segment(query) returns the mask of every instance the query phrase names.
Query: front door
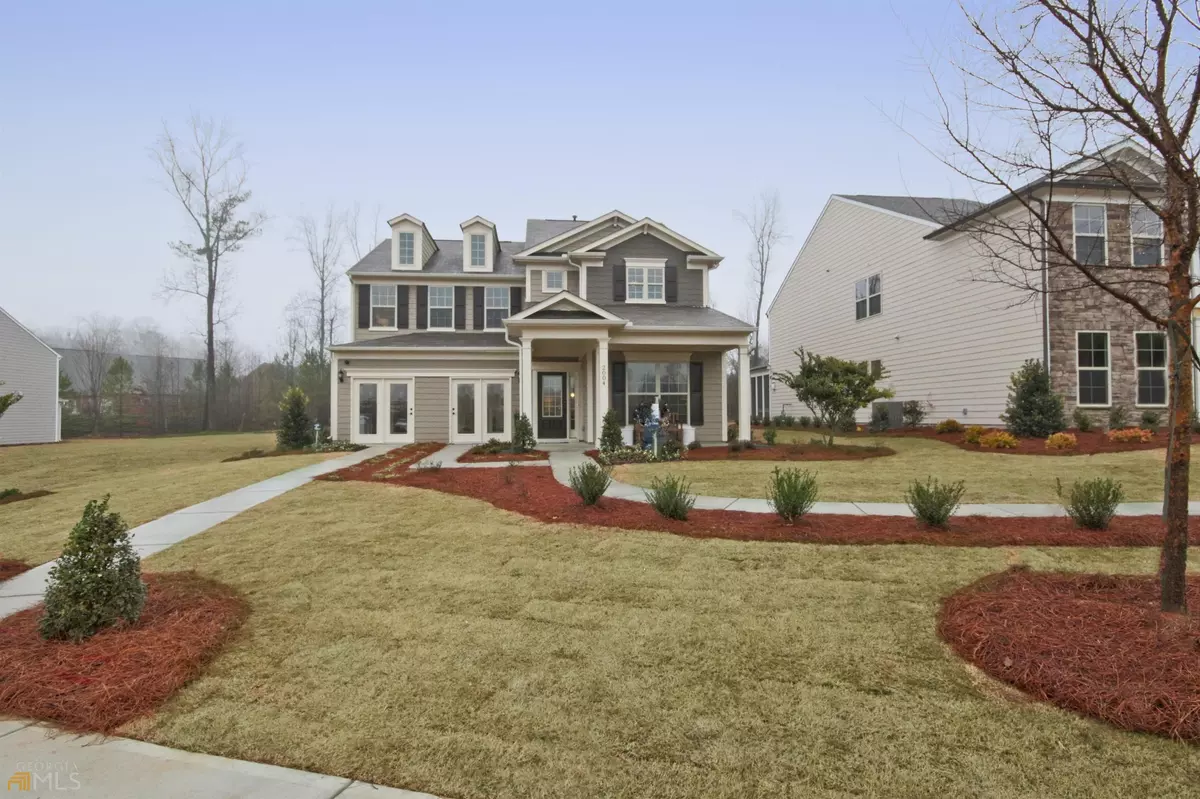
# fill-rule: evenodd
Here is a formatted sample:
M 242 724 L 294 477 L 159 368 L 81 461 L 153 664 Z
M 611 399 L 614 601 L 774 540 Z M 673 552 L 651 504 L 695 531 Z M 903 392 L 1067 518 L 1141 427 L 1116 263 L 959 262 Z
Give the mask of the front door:
M 538 372 L 538 439 L 567 439 L 567 429 L 566 373 Z
M 351 440 L 356 443 L 410 443 L 413 439 L 413 381 L 409 379 L 388 380 L 384 379 L 355 379 L 353 385 L 352 411 L 353 415 Z

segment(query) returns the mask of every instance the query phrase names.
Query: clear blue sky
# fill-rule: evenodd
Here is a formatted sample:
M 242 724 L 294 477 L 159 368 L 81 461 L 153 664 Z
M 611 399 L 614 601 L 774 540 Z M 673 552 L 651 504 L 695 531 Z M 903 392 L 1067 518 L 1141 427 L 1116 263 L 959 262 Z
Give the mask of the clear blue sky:
M 380 205 L 384 219 L 406 211 L 423 219 L 437 238 L 456 237 L 459 222 L 478 214 L 495 221 L 504 239 L 522 239 L 526 217 L 588 217 L 614 208 L 658 219 L 727 256 L 712 286 L 717 307 L 736 314 L 744 309 L 748 235 L 733 216 L 766 187 L 780 190 L 790 234 L 775 268 L 778 282 L 831 193 L 901 193 L 970 196 L 971 190 L 886 118 L 906 107 L 905 127 L 922 134 L 929 129 L 913 112 L 933 109 L 921 53 L 963 30 L 953 0 L 835 3 L 387 3 L 208 2 L 170 8 L 112 0 L 106 3 L 5 3 L 0 48 L 0 305 L 34 328 L 62 327 L 91 312 L 158 319 L 169 332 L 198 330 L 199 302 L 182 298 L 166 305 L 156 294 L 174 257 L 166 243 L 188 232 L 182 213 L 165 192 L 148 152 L 164 122 L 180 130 L 192 111 L 226 119 L 246 146 L 255 206 L 271 216 L 265 235 L 236 257 L 235 295 L 241 310 L 232 326 L 240 341 L 264 354 L 276 348 L 283 307 L 308 278 L 303 257 L 288 240 L 295 215 L 358 202 L 368 212 Z

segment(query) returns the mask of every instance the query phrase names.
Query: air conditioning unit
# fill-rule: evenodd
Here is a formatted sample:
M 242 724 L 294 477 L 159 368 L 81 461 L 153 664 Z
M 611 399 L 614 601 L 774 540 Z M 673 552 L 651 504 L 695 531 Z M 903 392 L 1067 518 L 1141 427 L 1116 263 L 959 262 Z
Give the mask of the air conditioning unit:
M 899 401 L 879 401 L 872 404 L 872 419 L 876 419 L 882 414 L 886 414 L 887 424 L 887 429 L 897 429 L 902 428 L 904 424 L 903 415 L 903 402 Z

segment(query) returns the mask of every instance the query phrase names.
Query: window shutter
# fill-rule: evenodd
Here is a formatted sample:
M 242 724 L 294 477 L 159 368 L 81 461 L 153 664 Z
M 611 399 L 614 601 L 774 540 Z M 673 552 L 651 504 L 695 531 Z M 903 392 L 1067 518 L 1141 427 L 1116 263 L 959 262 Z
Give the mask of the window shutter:
M 370 320 L 371 310 L 370 306 L 371 286 L 367 284 L 360 284 L 358 287 L 358 329 L 366 329 L 370 327 Z
M 523 287 L 512 287 L 510 290 L 510 316 L 519 313 L 523 308 Z
M 615 265 L 613 271 L 613 302 L 625 302 L 626 298 L 626 267 L 623 265 Z
M 619 425 L 626 425 L 626 379 L 625 362 L 621 361 L 611 362 L 610 375 L 610 380 L 612 388 L 612 407 L 616 412 Z
M 397 327 L 400 329 L 409 329 L 409 286 L 405 285 L 397 286 Z
M 703 383 L 703 362 L 693 362 L 689 364 L 690 372 L 689 378 L 690 386 L 689 406 L 690 410 L 690 424 L 694 427 L 704 426 Z
M 664 290 L 665 294 L 665 301 L 668 303 L 678 303 L 678 285 L 677 281 L 678 275 L 678 267 L 669 265 L 665 267 L 664 274 L 665 286 Z
M 485 329 L 485 315 L 484 304 L 485 288 L 481 286 L 477 286 L 473 288 L 473 329 L 480 330 Z
M 422 285 L 417 287 L 417 302 L 416 315 L 417 313 L 416 328 L 422 330 L 427 329 L 428 325 L 428 286 Z
M 465 309 L 466 307 L 466 286 L 454 286 L 454 328 L 457 330 L 466 330 L 466 325 Z

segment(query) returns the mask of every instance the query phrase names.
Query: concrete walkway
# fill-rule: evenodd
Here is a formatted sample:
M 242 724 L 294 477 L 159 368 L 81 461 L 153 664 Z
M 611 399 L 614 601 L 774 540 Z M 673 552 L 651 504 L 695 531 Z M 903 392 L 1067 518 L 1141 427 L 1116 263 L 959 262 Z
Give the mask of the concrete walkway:
M 1067 515 L 1061 505 L 1050 503 L 983 503 L 960 505 L 955 516 L 1021 517 L 1043 518 Z M 810 513 L 817 514 L 914 517 L 906 503 L 867 502 L 817 502 Z M 585 454 L 586 444 L 548 445 L 543 448 L 551 454 L 549 464 L 557 480 L 566 486 L 570 469 L 589 459 Z M 769 514 L 774 512 L 767 499 L 705 496 L 696 496 L 696 509 L 730 510 Z M 506 463 L 469 464 L 457 463 L 457 458 L 469 449 L 471 445 L 450 445 L 419 462 L 426 465 L 440 461 L 443 468 L 484 468 L 505 467 Z M 645 488 L 613 480 L 605 496 L 647 503 Z M 1131 502 L 1118 505 L 1117 514 L 1123 516 L 1152 516 L 1162 514 L 1162 504 L 1157 502 Z M 1200 500 L 1189 503 L 1190 514 L 1200 515 Z M 522 461 L 516 465 L 534 466 L 546 465 L 546 461 Z

